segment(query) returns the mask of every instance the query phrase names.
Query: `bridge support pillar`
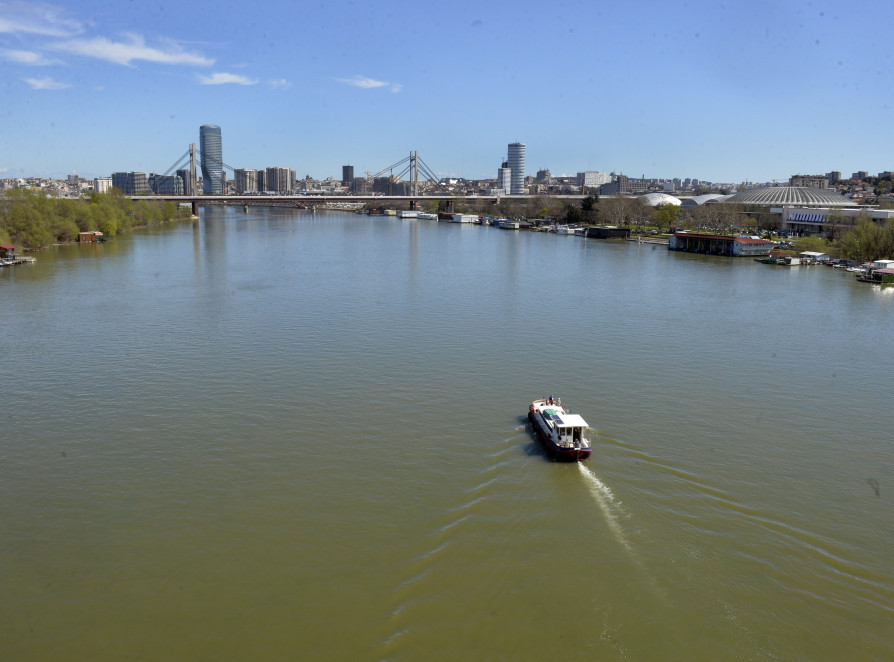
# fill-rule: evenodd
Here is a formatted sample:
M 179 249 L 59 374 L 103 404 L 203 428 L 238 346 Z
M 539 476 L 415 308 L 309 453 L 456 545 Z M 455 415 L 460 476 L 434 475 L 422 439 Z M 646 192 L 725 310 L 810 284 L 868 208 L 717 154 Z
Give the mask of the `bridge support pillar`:
M 199 215 L 198 206 L 199 208 L 198 201 L 194 199 L 193 201 L 192 199 L 192 214 L 193 216 L 197 216 Z
M 416 210 L 417 208 L 417 201 L 414 199 L 409 201 L 409 210 Z

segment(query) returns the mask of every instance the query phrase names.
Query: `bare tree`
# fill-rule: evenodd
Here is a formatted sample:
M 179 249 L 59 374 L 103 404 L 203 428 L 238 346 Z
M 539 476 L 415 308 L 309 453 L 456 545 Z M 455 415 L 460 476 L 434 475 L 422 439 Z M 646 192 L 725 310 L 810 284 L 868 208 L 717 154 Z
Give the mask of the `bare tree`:
M 626 209 L 630 199 L 620 197 L 618 198 L 601 198 L 599 205 L 603 216 L 609 224 L 617 226 L 629 226 L 629 220 L 627 216 Z

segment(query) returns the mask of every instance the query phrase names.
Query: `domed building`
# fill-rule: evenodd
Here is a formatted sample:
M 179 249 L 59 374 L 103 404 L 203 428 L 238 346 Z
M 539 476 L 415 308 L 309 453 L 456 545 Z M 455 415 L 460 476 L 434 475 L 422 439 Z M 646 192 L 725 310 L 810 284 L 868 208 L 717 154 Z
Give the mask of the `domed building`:
M 703 195 L 693 196 L 682 201 L 682 208 L 696 207 L 708 204 L 717 204 L 725 202 L 732 196 L 720 194 L 705 194 Z
M 775 187 L 764 187 L 751 189 L 737 193 L 723 201 L 730 204 L 738 204 L 768 206 L 828 207 L 842 207 L 853 206 L 853 201 L 841 195 L 835 190 L 807 187 L 787 186 L 779 186 Z
M 669 205 L 681 206 L 681 200 L 668 194 L 653 192 L 638 197 L 637 200 L 644 206 L 656 207 L 660 205 L 671 204 Z
M 790 234 L 807 235 L 827 233 L 836 225 L 841 223 L 852 224 L 857 217 L 865 217 L 881 224 L 894 217 L 894 210 L 882 210 L 866 206 L 857 205 L 853 201 L 833 190 L 810 187 L 788 186 L 775 186 L 751 189 L 736 194 L 727 199 L 726 203 L 763 207 L 767 207 L 770 212 L 779 215 L 779 227 Z

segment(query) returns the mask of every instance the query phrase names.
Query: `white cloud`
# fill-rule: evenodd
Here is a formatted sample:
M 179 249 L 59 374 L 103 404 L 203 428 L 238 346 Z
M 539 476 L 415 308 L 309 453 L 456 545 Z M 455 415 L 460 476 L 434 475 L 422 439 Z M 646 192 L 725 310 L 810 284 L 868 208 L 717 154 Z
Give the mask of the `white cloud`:
M 60 60 L 48 58 L 41 54 L 30 51 L 7 49 L 0 49 L 0 56 L 4 59 L 22 64 L 34 66 L 43 66 L 61 64 Z
M 401 83 L 391 83 L 386 81 L 382 81 L 363 76 L 358 75 L 348 79 L 341 78 L 335 79 L 340 82 L 364 89 L 370 89 L 387 87 L 390 91 L 395 93 L 401 91 L 403 87 Z
M 65 9 L 47 4 L 14 0 L 10 2 L 0 2 L 0 33 L 19 34 L 31 34 L 58 37 L 67 37 L 82 32 L 83 28 L 81 22 L 67 17 Z
M 58 90 L 70 88 L 70 84 L 59 82 L 49 77 L 48 77 L 38 79 L 32 78 L 23 78 L 22 80 L 28 84 L 32 89 L 39 90 Z
M 377 88 L 379 87 L 388 86 L 387 82 L 377 80 L 361 76 L 356 76 L 351 79 L 345 79 L 339 78 L 338 81 L 346 84 L 365 89 Z
M 236 84 L 245 85 L 253 85 L 258 82 L 244 76 L 228 73 L 218 72 L 208 76 L 198 76 L 199 82 L 204 85 Z
M 290 87 L 291 87 L 291 83 L 285 79 L 272 79 L 268 81 L 269 85 L 275 88 L 280 88 L 284 89 Z
M 162 48 L 147 46 L 143 37 L 136 34 L 126 34 L 127 41 L 113 41 L 103 37 L 71 40 L 51 45 L 53 49 L 103 60 L 129 66 L 134 60 L 138 60 L 163 64 L 203 66 L 212 66 L 215 60 L 207 58 L 200 54 L 184 51 L 178 43 L 171 40 L 162 40 Z

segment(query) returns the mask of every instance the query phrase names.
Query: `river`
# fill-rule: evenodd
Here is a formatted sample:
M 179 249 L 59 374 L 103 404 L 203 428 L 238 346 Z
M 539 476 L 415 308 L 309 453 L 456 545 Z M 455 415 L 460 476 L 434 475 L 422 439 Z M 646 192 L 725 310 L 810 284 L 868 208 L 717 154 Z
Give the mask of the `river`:
M 0 396 L 0 658 L 8 660 L 454 660 L 458 659 L 739 660 L 891 659 L 894 655 L 894 411 L 891 406 L 894 289 L 859 283 L 849 274 L 823 266 L 782 268 L 740 259 L 672 253 L 661 247 L 422 221 L 276 209 L 205 208 L 199 221 L 125 235 L 101 245 L 60 247 L 37 253 L 37 263 L 0 270 L 0 354 L 5 358 Z M 593 457 L 581 465 L 551 463 L 525 423 L 526 405 L 543 395 L 559 396 L 592 427 Z

